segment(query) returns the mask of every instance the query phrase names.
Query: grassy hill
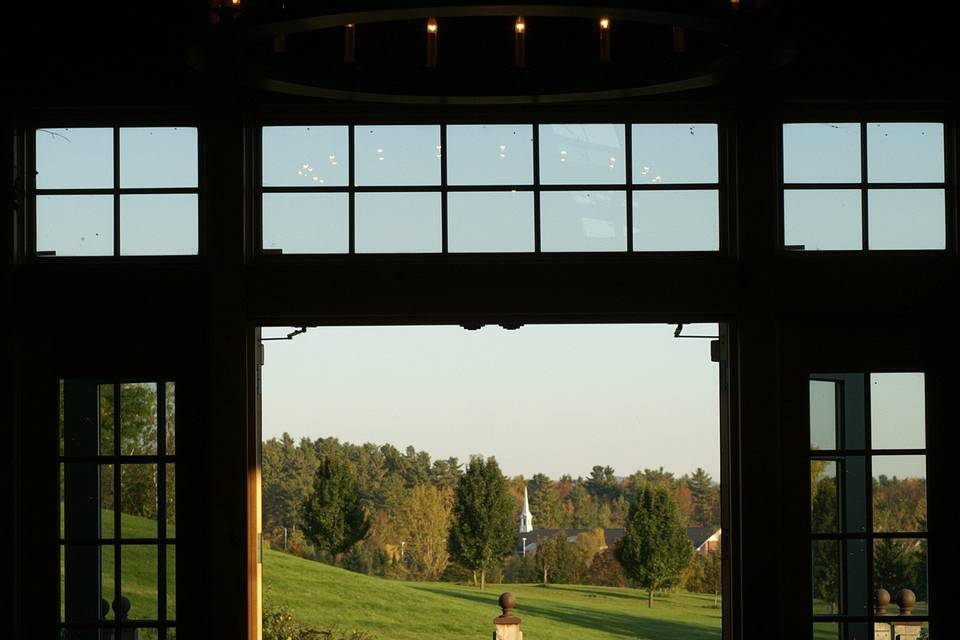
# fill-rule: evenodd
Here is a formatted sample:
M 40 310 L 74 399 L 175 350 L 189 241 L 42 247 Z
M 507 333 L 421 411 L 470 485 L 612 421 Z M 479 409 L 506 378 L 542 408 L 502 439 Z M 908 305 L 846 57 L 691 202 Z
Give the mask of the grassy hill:
M 270 550 L 264 550 L 264 572 L 265 602 L 289 605 L 298 621 L 320 629 L 335 624 L 342 630 L 361 630 L 375 635 L 380 640 L 421 640 L 427 636 L 448 640 L 473 640 L 486 637 L 492 632 L 492 618 L 500 613 L 496 600 L 502 591 L 511 590 L 518 598 L 517 614 L 522 618 L 525 636 L 534 640 L 627 640 L 712 640 L 720 637 L 721 613 L 713 604 L 713 596 L 682 593 L 657 598 L 653 610 L 646 607 L 646 594 L 638 590 L 578 585 L 539 586 L 535 585 L 489 585 L 484 593 L 472 586 L 443 583 L 405 582 L 366 576 Z
M 131 601 L 131 610 L 129 615 L 130 619 L 156 619 L 158 557 L 156 546 L 127 545 L 122 547 L 121 563 L 123 592 Z M 157 536 L 157 521 L 127 514 L 121 514 L 121 524 L 122 538 L 149 538 Z M 114 572 L 115 560 L 113 547 L 104 547 L 101 557 L 101 594 L 110 603 L 114 598 Z M 176 571 L 175 546 L 169 546 L 166 561 L 168 582 L 167 609 L 167 619 L 176 619 Z M 63 550 L 61 546 L 61 620 L 63 615 L 63 597 L 64 579 Z M 101 513 L 101 522 L 113 524 L 114 511 L 103 509 Z M 167 526 L 167 537 L 176 536 L 174 524 Z M 102 531 L 104 536 L 112 535 L 112 529 Z M 61 505 L 61 536 L 63 532 L 62 503 Z

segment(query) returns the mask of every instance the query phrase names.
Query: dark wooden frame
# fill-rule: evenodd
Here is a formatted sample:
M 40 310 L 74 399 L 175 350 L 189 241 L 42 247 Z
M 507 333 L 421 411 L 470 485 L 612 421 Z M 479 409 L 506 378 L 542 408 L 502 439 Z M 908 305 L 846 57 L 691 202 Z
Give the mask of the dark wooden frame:
M 192 259 L 29 260 L 24 202 L 15 180 L 8 186 L 17 212 L 2 225 L 4 300 L 11 300 L 0 350 L 14 365 L 4 369 L 2 413 L 3 489 L 15 516 L 1 523 L 3 538 L 12 541 L 0 563 L 14 577 L 0 588 L 11 614 L 2 618 L 10 636 L 53 634 L 56 618 L 46 602 L 57 561 L 23 563 L 25 557 L 41 558 L 57 544 L 33 533 L 57 528 L 36 497 L 52 490 L 39 482 L 49 447 L 42 424 L 54 424 L 54 381 L 62 376 L 169 377 L 178 380 L 178 481 L 198 488 L 193 498 L 178 495 L 180 521 L 198 523 L 192 534 L 178 530 L 178 563 L 190 565 L 197 578 L 178 588 L 178 631 L 251 638 L 257 629 L 256 592 L 249 588 L 257 574 L 256 504 L 259 433 L 257 417 L 257 327 L 267 325 L 577 322 L 724 322 L 728 328 L 723 407 L 730 464 L 725 471 L 725 637 L 798 637 L 809 623 L 808 554 L 787 552 L 808 545 L 808 443 L 795 381 L 806 394 L 806 373 L 825 370 L 920 369 L 930 376 L 928 460 L 931 559 L 944 534 L 936 519 L 950 503 L 946 438 L 956 411 L 958 339 L 944 330 L 949 293 L 955 290 L 958 272 L 955 114 L 941 105 L 847 103 L 785 106 L 746 96 L 727 102 L 668 101 L 508 109 L 418 109 L 330 106 L 244 106 L 240 101 L 190 110 L 177 116 L 201 128 L 201 255 Z M 318 120 L 504 122 L 538 118 L 577 121 L 588 111 L 591 120 L 723 122 L 727 172 L 721 187 L 730 214 L 724 229 L 728 251 L 715 255 L 350 256 L 350 261 L 257 260 L 253 194 L 254 128 L 259 124 Z M 780 250 L 779 124 L 800 119 L 856 121 L 933 120 L 947 123 L 947 249 L 940 252 L 865 252 L 856 256 L 793 253 Z M 37 122 L 147 124 L 170 121 L 171 113 L 133 107 L 95 116 L 84 110 L 15 113 L 2 131 L 10 152 L 0 160 L 12 172 L 25 166 L 26 140 Z M 950 565 L 930 561 L 930 594 L 947 593 Z M 131 293 L 147 285 L 164 305 L 138 305 Z M 939 628 L 946 612 L 931 606 L 931 626 Z M 190 420 L 198 425 L 193 436 L 185 436 Z

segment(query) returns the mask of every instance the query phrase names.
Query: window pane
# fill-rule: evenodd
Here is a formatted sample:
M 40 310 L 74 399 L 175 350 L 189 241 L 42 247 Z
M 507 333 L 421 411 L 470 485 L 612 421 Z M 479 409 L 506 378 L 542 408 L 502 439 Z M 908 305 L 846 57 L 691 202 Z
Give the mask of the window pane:
M 810 380 L 809 389 L 810 398 L 809 402 L 810 418 L 811 448 L 815 450 L 836 450 L 837 433 L 838 399 L 838 384 L 832 381 L 820 380 Z
M 625 142 L 624 126 L 614 124 L 552 124 L 539 126 L 540 182 L 544 184 L 617 184 L 625 182 L 624 150 Z
M 870 375 L 871 437 L 871 445 L 873 449 L 893 448 L 914 448 L 921 449 L 925 447 L 925 393 L 923 373 L 875 373 Z
M 927 540 L 914 538 L 888 538 L 874 540 L 873 547 L 874 579 L 874 589 L 884 588 L 891 594 L 891 601 L 887 612 L 888 616 L 901 614 L 897 596 L 901 589 L 908 589 L 914 592 L 916 601 L 910 613 L 903 612 L 904 615 L 929 615 L 929 602 L 927 573 L 928 565 Z
M 198 187 L 198 158 L 197 129 L 189 127 L 168 127 L 164 128 L 120 128 L 120 187 L 129 188 Z
M 414 185 L 429 186 L 440 184 L 441 167 L 440 130 L 438 126 L 426 125 L 410 126 L 359 126 L 355 128 L 355 152 L 356 184 L 366 186 L 410 186 Z
M 166 617 L 168 621 L 172 621 L 176 620 L 176 545 L 166 545 Z
M 719 251 L 719 225 L 718 192 L 714 190 L 706 191 L 659 191 L 637 191 L 633 193 L 633 226 L 634 250 L 640 251 Z
M 176 387 L 174 382 L 166 382 L 165 385 L 166 420 L 165 418 L 166 428 L 166 441 L 165 450 L 167 455 L 172 455 L 176 453 L 175 443 L 176 425 Z
M 718 183 L 718 145 L 716 124 L 633 124 L 632 129 L 633 159 L 632 177 L 634 184 L 649 183 L 675 184 L 680 183 Z
M 868 173 L 870 182 L 944 182 L 944 132 L 942 123 L 868 123 L 867 129 Z
M 111 538 L 115 537 L 115 514 L 114 487 L 114 465 L 111 464 L 107 465 L 100 465 L 100 507 L 101 537 L 106 538 Z
M 100 611 L 102 619 L 111 620 L 115 619 L 114 611 L 116 579 L 115 576 L 115 551 L 116 547 L 112 545 L 100 546 L 101 581 L 100 579 L 101 595 Z
M 176 478 L 175 467 L 172 463 L 165 465 L 165 488 L 166 492 L 165 501 L 166 518 L 165 527 L 165 537 L 172 539 L 176 537 Z
M 813 640 L 839 640 L 839 623 L 813 623 Z
M 113 254 L 113 195 L 71 195 L 67 196 L 38 196 L 36 200 L 37 252 L 46 252 L 53 251 L 58 256 L 105 256 Z
M 278 126 L 262 128 L 262 185 L 267 186 L 344 186 L 348 184 L 349 167 L 348 126 Z
M 868 501 L 866 467 L 865 458 L 861 456 L 851 456 L 842 460 L 842 490 L 843 510 L 845 517 L 843 531 L 853 533 L 863 533 L 867 531 L 866 518 Z
M 869 590 L 867 575 L 868 575 L 869 564 L 867 541 L 862 539 L 853 539 L 844 541 L 844 568 L 846 580 L 844 595 L 844 613 L 851 615 L 867 615 L 868 608 L 872 608 L 873 597 Z
M 447 141 L 448 183 L 456 185 L 489 185 L 493 184 L 512 185 L 522 185 L 533 184 L 533 160 L 532 125 L 448 125 L 447 130 Z
M 69 545 L 61 546 L 60 562 L 61 582 L 61 613 L 63 621 L 93 623 L 103 618 L 103 598 L 111 598 L 113 584 L 112 561 L 108 568 L 106 563 L 101 561 L 101 548 L 105 559 L 108 550 L 112 552 L 112 547 L 100 547 L 96 545 Z
M 529 192 L 478 192 L 474 193 L 450 193 L 448 197 L 449 233 L 449 251 L 454 252 L 521 252 L 534 250 L 534 227 L 533 194 Z
M 64 128 L 36 130 L 36 188 L 110 188 L 114 187 L 113 170 L 113 130 L 109 128 Z
M 626 197 L 623 191 L 564 191 L 560 192 L 545 192 L 541 194 L 541 247 L 543 251 L 626 251 Z
M 787 190 L 784 194 L 784 242 L 786 246 L 802 248 L 804 250 L 857 250 L 862 248 L 861 194 L 856 190 Z
M 873 531 L 884 532 L 902 532 L 927 531 L 926 496 L 926 458 L 922 455 L 907 455 L 905 456 L 873 456 L 872 461 L 873 487 Z
M 114 433 L 115 408 L 114 399 L 114 385 L 110 384 L 98 386 L 99 394 L 99 430 L 100 436 L 99 455 L 112 455 L 116 453 Z
M 831 533 L 839 531 L 839 514 L 837 466 L 836 461 L 813 459 L 811 463 L 811 531 L 821 533 Z
M 349 202 L 347 193 L 265 193 L 263 197 L 263 249 L 278 249 L 287 254 L 347 253 L 349 249 Z
M 441 209 L 440 193 L 362 193 L 356 195 L 356 249 L 358 253 L 421 253 L 440 252 L 442 247 Z
M 812 613 L 817 614 L 825 614 L 840 613 L 840 542 L 836 540 L 812 540 Z
M 945 200 L 944 191 L 939 189 L 893 190 L 870 190 L 868 194 L 869 212 L 869 245 L 871 249 L 907 250 L 914 249 L 942 249 L 946 248 L 945 229 Z
M 177 194 L 147 195 L 121 195 L 120 213 L 121 217 L 121 255 L 196 255 L 198 251 L 198 196 L 194 194 Z
M 112 538 L 114 529 L 113 512 L 113 466 L 84 462 L 69 462 L 60 464 L 61 482 L 60 525 L 60 535 L 68 540 L 93 539 L 99 537 Z
M 783 125 L 783 149 L 784 183 L 859 183 L 861 179 L 860 136 L 860 125 L 856 123 L 800 123 Z
M 121 538 L 154 538 L 158 537 L 157 516 L 157 464 L 122 464 L 120 468 L 121 495 L 120 506 L 122 512 L 121 521 Z
M 130 609 L 127 617 L 131 620 L 156 620 L 158 616 L 158 551 L 155 545 L 122 545 L 121 550 L 121 586 L 123 595 L 129 600 Z
M 157 455 L 157 396 L 155 383 L 126 383 L 120 385 L 121 405 L 121 455 Z

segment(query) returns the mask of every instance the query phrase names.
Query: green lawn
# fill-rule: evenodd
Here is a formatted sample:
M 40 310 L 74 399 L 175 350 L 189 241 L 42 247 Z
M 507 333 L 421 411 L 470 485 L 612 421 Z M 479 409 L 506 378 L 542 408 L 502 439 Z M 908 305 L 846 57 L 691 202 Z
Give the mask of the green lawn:
M 380 640 L 421 640 L 428 637 L 446 640 L 473 640 L 489 636 L 493 629 L 492 618 L 501 613 L 495 601 L 502 591 L 511 590 L 518 598 L 516 613 L 522 618 L 525 636 L 533 640 L 615 640 L 703 640 L 720 638 L 721 611 L 713 606 L 713 595 L 678 593 L 656 598 L 653 609 L 647 608 L 646 593 L 635 589 L 569 585 L 545 587 L 537 585 L 489 585 L 483 593 L 476 587 L 455 584 L 405 582 L 366 576 L 270 550 L 265 550 L 263 572 L 266 603 L 288 604 L 299 622 L 320 628 L 335 624 L 345 631 L 356 629 L 373 634 Z
M 131 601 L 130 619 L 157 620 L 158 594 L 158 551 L 156 545 L 121 545 L 122 591 Z M 121 513 L 121 538 L 157 538 L 157 521 Z M 114 598 L 114 573 L 115 559 L 113 546 L 103 546 L 101 554 L 101 595 L 110 603 Z M 174 545 L 168 545 L 166 561 L 168 586 L 167 591 L 167 619 L 176 620 L 176 554 Z M 104 509 L 101 513 L 101 522 L 110 524 L 109 531 L 104 524 L 103 536 L 112 536 L 113 511 Z M 64 570 L 63 551 L 61 546 L 61 620 L 63 615 Z M 167 524 L 167 536 L 175 536 L 175 525 Z M 63 531 L 63 521 L 61 516 L 61 536 Z

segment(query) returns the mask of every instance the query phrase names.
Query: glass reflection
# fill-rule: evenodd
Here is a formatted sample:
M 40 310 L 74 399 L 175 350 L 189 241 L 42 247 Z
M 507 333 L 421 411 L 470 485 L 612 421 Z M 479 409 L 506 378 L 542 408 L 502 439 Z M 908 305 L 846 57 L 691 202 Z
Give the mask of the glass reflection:
M 532 125 L 448 125 L 447 130 L 447 141 L 448 183 L 455 185 L 528 185 L 533 183 L 533 156 Z
M 262 128 L 262 185 L 267 186 L 344 186 L 348 184 L 349 166 L 348 126 L 272 126 Z
M 551 251 L 626 251 L 626 197 L 623 191 L 564 191 L 560 192 L 545 192 L 541 194 L 541 249 L 546 252 Z
M 411 126 L 359 126 L 355 128 L 355 156 L 356 184 L 364 186 L 432 186 L 440 184 L 442 151 L 440 143 L 440 127 L 433 125 L 415 125 Z
M 552 124 L 539 126 L 540 182 L 544 184 L 617 184 L 625 182 L 624 150 L 625 138 L 623 125 L 607 124 Z

